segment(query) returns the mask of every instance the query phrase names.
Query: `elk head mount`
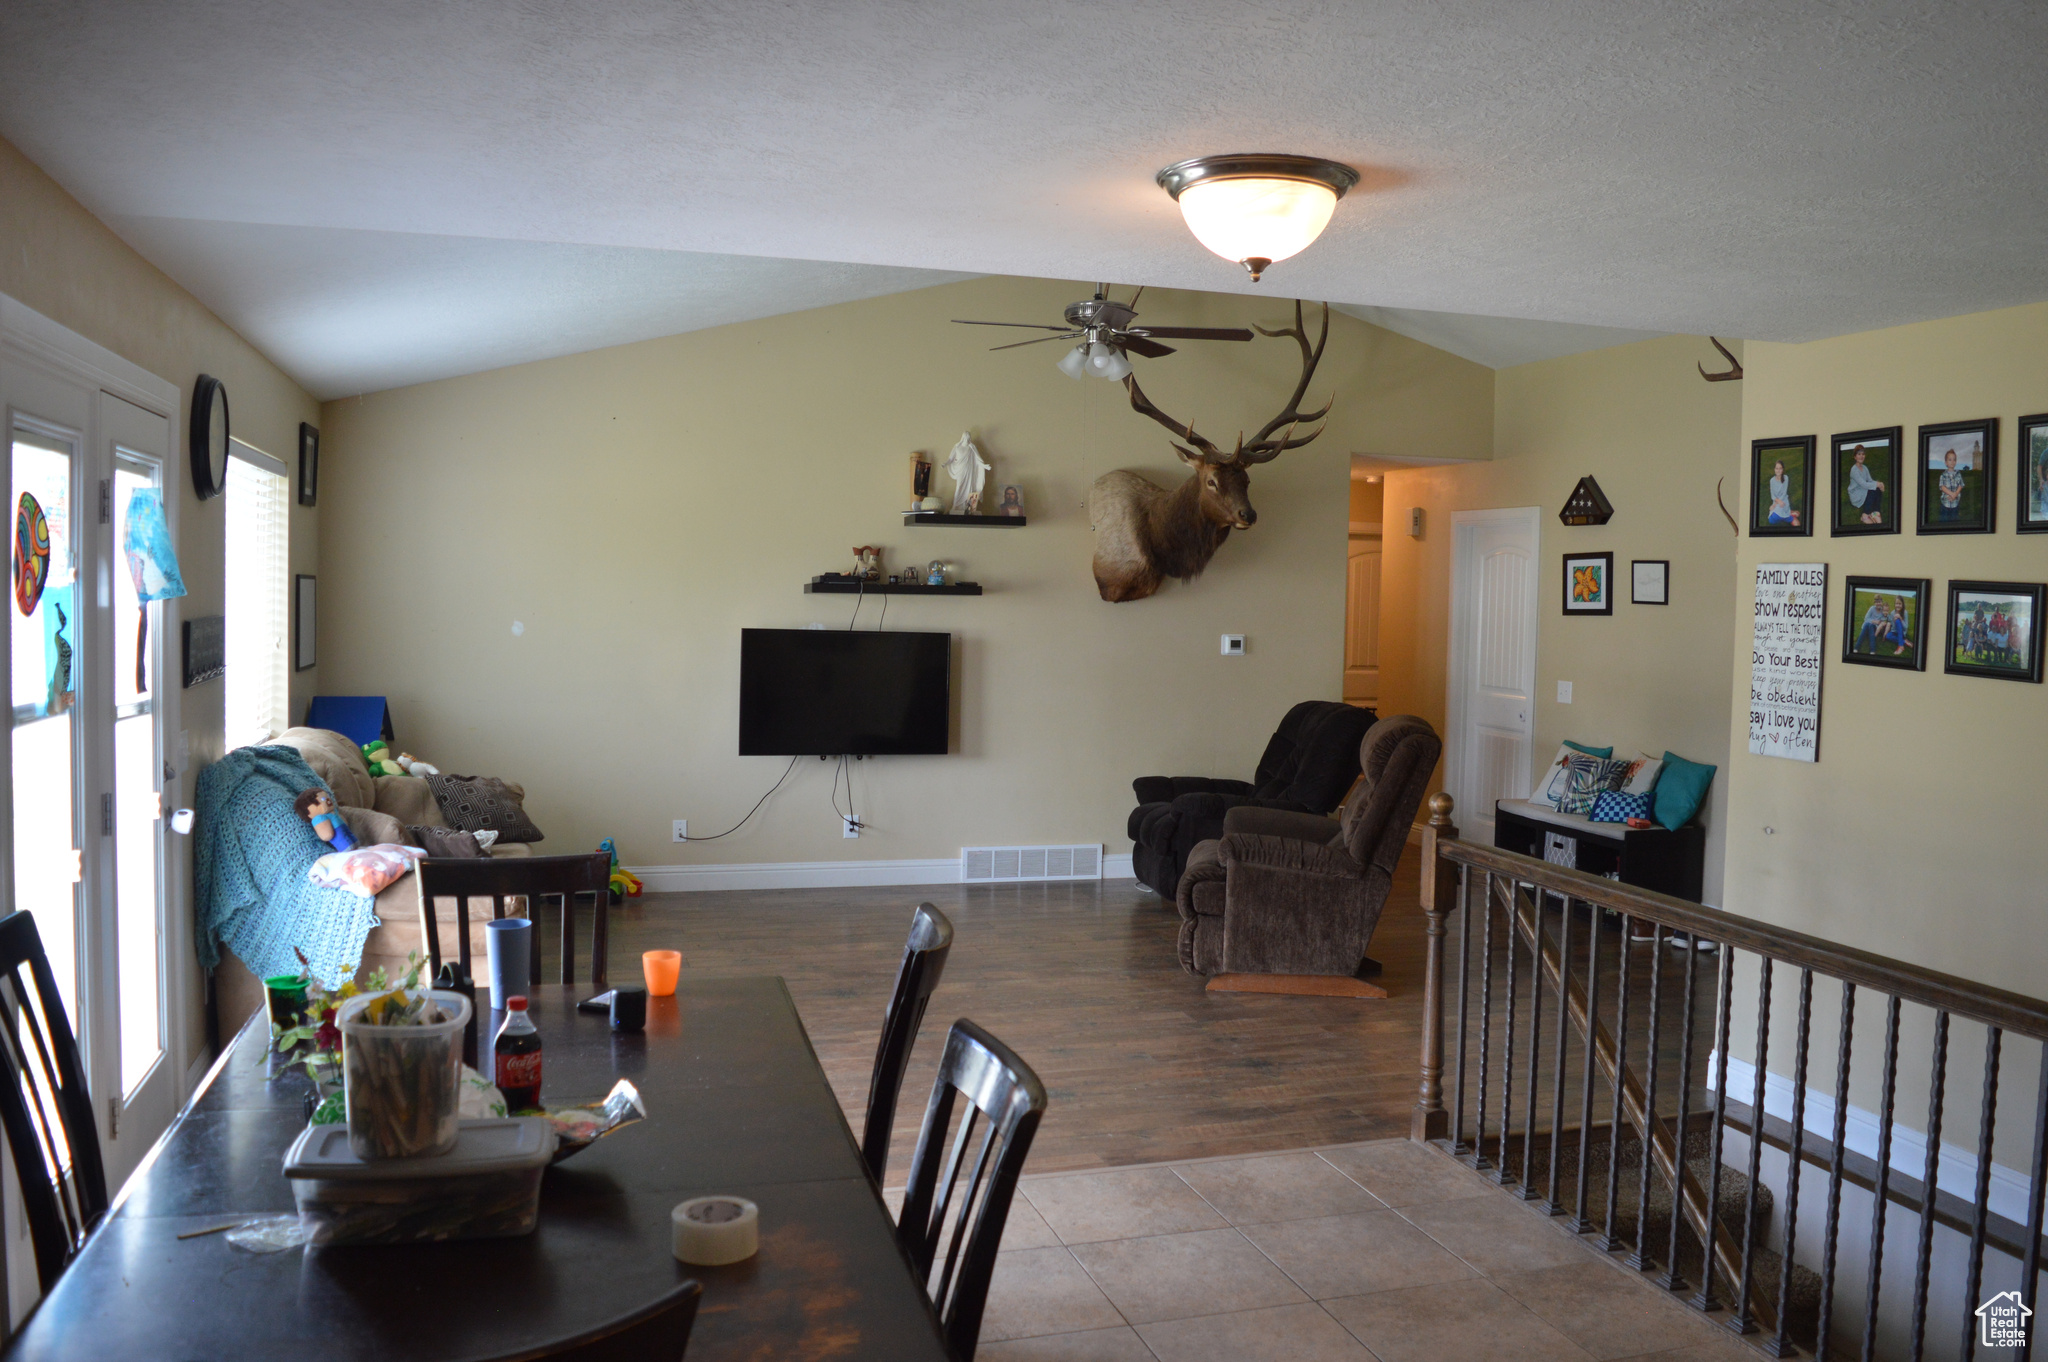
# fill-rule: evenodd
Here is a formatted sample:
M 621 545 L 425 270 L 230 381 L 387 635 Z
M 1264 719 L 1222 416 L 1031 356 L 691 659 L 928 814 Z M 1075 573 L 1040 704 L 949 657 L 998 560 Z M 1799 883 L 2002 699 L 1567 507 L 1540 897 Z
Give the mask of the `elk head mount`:
M 1096 480 L 1087 503 L 1096 540 L 1093 571 L 1101 599 L 1114 603 L 1143 599 L 1156 593 L 1168 577 L 1189 581 L 1201 573 L 1233 529 L 1250 529 L 1258 517 L 1248 498 L 1249 469 L 1312 442 L 1324 428 L 1296 436 L 1298 425 L 1326 418 L 1334 399 L 1310 414 L 1299 409 L 1327 343 L 1330 309 L 1324 304 L 1320 335 L 1312 347 L 1305 333 L 1301 303 L 1296 301 L 1293 327 L 1271 330 L 1255 327 L 1261 336 L 1294 338 L 1301 351 L 1302 371 L 1287 404 L 1248 441 L 1240 432 L 1234 449 L 1226 451 L 1196 433 L 1192 422 L 1181 422 L 1154 406 L 1131 375 L 1123 379 L 1133 409 L 1174 431 L 1173 448 L 1193 472 L 1177 489 L 1169 490 L 1130 470 L 1116 470 Z

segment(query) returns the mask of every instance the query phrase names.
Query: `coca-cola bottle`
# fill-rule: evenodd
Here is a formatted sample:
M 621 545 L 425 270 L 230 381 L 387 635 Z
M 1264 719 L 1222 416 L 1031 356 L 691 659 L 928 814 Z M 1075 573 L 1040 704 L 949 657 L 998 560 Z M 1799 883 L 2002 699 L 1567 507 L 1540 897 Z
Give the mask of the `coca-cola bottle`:
M 542 1072 L 542 1039 L 527 1014 L 528 999 L 524 996 L 512 996 L 507 1001 L 508 1013 L 496 1036 L 494 1044 L 494 1081 L 504 1098 L 508 1113 L 539 1107 Z

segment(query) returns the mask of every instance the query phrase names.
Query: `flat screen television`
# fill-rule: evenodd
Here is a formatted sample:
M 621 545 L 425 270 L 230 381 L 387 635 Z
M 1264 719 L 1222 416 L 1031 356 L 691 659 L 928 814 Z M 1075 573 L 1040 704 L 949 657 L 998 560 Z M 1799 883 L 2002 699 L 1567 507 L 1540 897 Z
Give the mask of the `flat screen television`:
M 948 751 L 950 696 L 950 633 L 780 629 L 742 629 L 739 731 L 739 755 L 893 755 L 944 754 Z

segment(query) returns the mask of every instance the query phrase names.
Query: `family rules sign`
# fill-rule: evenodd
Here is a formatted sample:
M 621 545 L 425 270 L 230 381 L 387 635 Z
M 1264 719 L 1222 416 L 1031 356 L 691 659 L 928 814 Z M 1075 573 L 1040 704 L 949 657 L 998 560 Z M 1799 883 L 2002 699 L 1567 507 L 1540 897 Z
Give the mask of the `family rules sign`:
M 1808 762 L 1817 761 L 1823 640 L 1827 589 L 1827 564 L 1766 563 L 1756 566 L 1749 713 L 1749 752 Z

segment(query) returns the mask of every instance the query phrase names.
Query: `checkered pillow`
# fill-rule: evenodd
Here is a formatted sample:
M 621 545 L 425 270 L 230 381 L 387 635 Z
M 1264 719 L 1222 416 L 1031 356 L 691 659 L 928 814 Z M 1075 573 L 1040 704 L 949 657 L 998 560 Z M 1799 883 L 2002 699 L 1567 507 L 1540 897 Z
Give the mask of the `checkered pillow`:
M 1633 794 L 1616 791 L 1604 791 L 1597 795 L 1590 811 L 1590 820 L 1597 823 L 1621 823 L 1631 818 L 1646 819 L 1651 817 L 1653 798 L 1652 794 Z
M 1629 761 L 1574 756 L 1569 763 L 1567 788 L 1557 801 L 1558 811 L 1589 816 L 1599 795 L 1613 791 L 1626 780 L 1633 763 Z

